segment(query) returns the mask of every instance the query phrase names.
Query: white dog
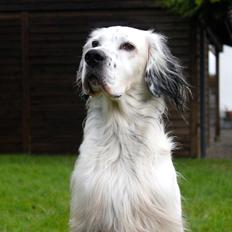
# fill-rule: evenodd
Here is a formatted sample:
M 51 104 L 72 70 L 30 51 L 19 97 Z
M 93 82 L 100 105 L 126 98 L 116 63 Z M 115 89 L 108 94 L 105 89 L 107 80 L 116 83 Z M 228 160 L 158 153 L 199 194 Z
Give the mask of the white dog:
M 78 73 L 78 78 L 81 82 L 84 94 L 90 95 L 87 104 L 88 111 L 84 131 L 84 138 L 80 150 L 80 154 L 73 173 L 71 183 L 72 192 L 71 209 L 71 218 L 70 223 L 72 232 L 179 232 L 184 231 L 181 206 L 181 197 L 177 181 L 177 176 L 172 161 L 171 154 L 174 144 L 165 132 L 162 116 L 165 111 L 164 97 L 168 98 L 176 105 L 177 109 L 182 110 L 189 91 L 188 86 L 182 75 L 181 67 L 168 48 L 164 37 L 151 31 L 145 31 L 127 27 L 117 27 L 101 28 L 93 31 L 83 49 L 83 54 Z

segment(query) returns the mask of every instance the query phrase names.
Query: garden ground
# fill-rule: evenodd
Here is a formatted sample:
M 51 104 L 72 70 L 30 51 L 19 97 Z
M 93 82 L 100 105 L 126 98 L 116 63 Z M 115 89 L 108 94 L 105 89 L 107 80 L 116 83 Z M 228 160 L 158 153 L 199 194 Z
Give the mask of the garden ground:
M 69 187 L 69 183 L 70 175 L 74 165 L 75 157 L 71 156 L 42 156 L 10 155 L 0 155 L 0 232 L 61 232 L 68 231 L 69 203 L 70 198 Z M 178 159 L 174 161 L 176 168 L 181 175 L 179 180 L 183 197 L 183 206 L 189 229 L 194 232 L 227 232 L 232 231 L 232 183 L 231 179 L 232 175 L 232 160 L 202 160 Z

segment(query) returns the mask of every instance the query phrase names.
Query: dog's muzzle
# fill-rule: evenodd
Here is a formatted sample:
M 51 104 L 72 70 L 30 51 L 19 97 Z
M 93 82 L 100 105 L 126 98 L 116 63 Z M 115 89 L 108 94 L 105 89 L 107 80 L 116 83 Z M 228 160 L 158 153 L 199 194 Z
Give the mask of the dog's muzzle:
M 107 57 L 105 53 L 101 50 L 95 49 L 91 49 L 85 54 L 84 58 L 87 65 L 86 70 L 86 75 L 84 81 L 84 86 L 85 92 L 89 95 L 94 96 L 99 94 L 102 90 L 106 93 L 112 97 L 112 91 L 110 87 L 105 79 L 105 68 Z
M 95 49 L 91 49 L 86 53 L 84 57 L 86 65 L 86 73 L 84 81 L 84 89 L 86 93 L 86 94 L 91 95 L 93 96 L 97 94 L 101 91 L 103 84 L 103 80 L 102 80 L 104 65 L 106 60 L 106 56 L 104 52 L 100 50 Z
M 86 73 L 83 84 L 86 94 L 93 96 L 97 95 L 101 92 L 103 91 L 104 92 L 108 95 L 113 98 L 118 98 L 122 95 L 118 95 L 114 94 L 111 87 L 106 79 L 107 77 L 105 69 L 107 58 L 106 54 L 101 50 L 97 49 L 90 49 L 85 55 L 84 57 L 86 65 Z

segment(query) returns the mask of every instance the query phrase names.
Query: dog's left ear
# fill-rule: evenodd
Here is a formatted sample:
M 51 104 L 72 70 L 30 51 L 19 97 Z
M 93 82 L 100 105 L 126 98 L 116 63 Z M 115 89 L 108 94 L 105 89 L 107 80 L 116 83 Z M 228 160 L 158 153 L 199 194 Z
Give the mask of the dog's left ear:
M 155 97 L 159 97 L 163 95 L 169 98 L 175 105 L 178 110 L 182 112 L 184 109 L 185 103 L 191 93 L 189 86 L 185 79 L 184 79 L 182 71 L 182 67 L 179 63 L 178 59 L 172 55 L 167 45 L 165 37 L 159 34 L 149 31 L 148 35 L 149 53 L 148 60 L 145 72 L 145 81 L 151 94 L 155 96 Z

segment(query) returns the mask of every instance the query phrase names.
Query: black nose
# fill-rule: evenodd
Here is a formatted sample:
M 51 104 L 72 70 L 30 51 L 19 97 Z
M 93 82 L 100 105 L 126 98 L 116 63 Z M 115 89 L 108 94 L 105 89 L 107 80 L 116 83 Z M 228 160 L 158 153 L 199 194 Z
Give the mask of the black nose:
M 92 49 L 94 50 L 89 50 L 85 55 L 85 60 L 88 65 L 92 67 L 95 67 L 101 64 L 105 61 L 106 57 L 105 53 L 103 51 L 99 50 L 98 50 Z

